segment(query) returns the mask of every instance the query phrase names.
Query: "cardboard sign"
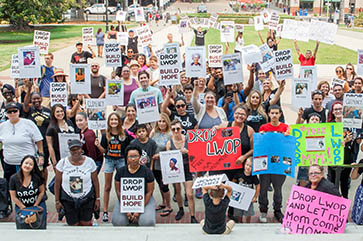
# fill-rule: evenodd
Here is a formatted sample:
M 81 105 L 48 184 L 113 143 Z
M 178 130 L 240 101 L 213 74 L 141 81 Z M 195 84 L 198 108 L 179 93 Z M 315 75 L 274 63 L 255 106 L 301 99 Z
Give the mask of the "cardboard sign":
M 19 78 L 20 73 L 19 64 L 19 56 L 18 54 L 14 54 L 12 55 L 11 64 L 11 68 L 10 77 L 16 79 L 14 78 Z
M 282 50 L 276 51 L 274 52 L 275 58 L 275 67 L 274 65 L 276 81 L 277 80 L 282 80 L 290 78 L 292 79 L 294 77 L 293 64 L 293 60 L 291 48 L 286 50 Z
M 104 46 L 105 58 L 105 65 L 108 67 L 115 67 L 122 66 L 122 57 L 121 52 L 120 43 L 119 43 L 115 41 L 106 42 Z
M 253 139 L 254 140 L 253 145 L 254 150 L 253 153 L 253 162 L 252 175 L 263 174 L 276 174 L 285 175 L 293 177 L 295 176 L 295 168 L 296 164 L 295 160 L 296 150 L 296 141 L 295 137 L 289 136 L 285 136 L 281 133 L 268 132 L 263 134 L 257 133 L 254 134 Z M 270 145 L 266 145 L 267 142 Z
M 19 78 L 40 78 L 41 76 L 41 70 L 40 55 L 39 48 L 35 46 L 31 46 L 29 47 L 22 47 L 18 48 L 19 71 Z
M 144 22 L 145 20 L 144 10 L 143 7 L 139 7 L 134 9 L 135 19 L 136 22 Z
M 88 128 L 92 130 L 105 130 L 107 126 L 106 117 L 106 103 L 105 99 L 86 99 L 86 105 L 88 120 Z
M 265 73 L 269 71 L 274 67 L 275 63 L 275 57 L 272 51 L 269 46 L 265 43 L 259 47 L 261 53 L 262 59 L 262 60 L 260 63 L 260 65 L 262 69 Z
M 152 43 L 152 34 L 148 25 L 146 25 L 141 27 L 140 27 L 136 29 L 136 31 L 138 38 L 139 42 L 143 47 L 147 46 Z
M 244 62 L 244 63 L 249 65 L 255 63 L 261 62 L 262 60 L 262 56 L 260 48 L 255 45 L 251 44 L 251 45 L 246 46 L 242 48 L 242 54 Z
M 363 75 L 363 51 L 362 49 L 358 49 L 357 54 L 357 74 L 359 75 Z
M 315 88 L 315 86 L 313 86 L 309 80 L 303 79 L 294 79 L 292 83 L 293 83 L 292 96 L 292 104 L 294 108 L 296 111 L 300 108 L 306 108 L 310 107 L 311 99 L 311 92 L 313 88 Z
M 221 24 L 220 29 L 220 41 L 223 42 L 229 42 L 231 43 L 235 41 L 234 36 L 234 21 L 221 21 L 220 24 Z
M 284 19 L 283 25 L 283 29 L 281 35 L 281 37 L 285 39 L 289 39 L 307 42 L 309 41 L 310 24 L 309 22 L 290 20 L 292 19 Z
M 227 180 L 226 185 L 232 186 L 232 194 L 230 200 L 229 206 L 239 209 L 247 211 L 248 210 L 256 191 L 254 189 L 246 187 L 243 186 Z
M 301 124 L 291 125 L 291 135 L 296 138 L 296 162 L 297 166 L 310 166 L 313 164 L 317 164 L 321 166 L 325 166 L 342 165 L 344 162 L 344 148 L 342 144 L 343 142 L 343 123 L 327 123 L 305 124 Z
M 82 35 L 83 45 L 87 46 L 88 45 L 92 45 L 94 41 L 93 37 L 94 39 L 93 27 L 84 27 L 86 28 L 82 28 Z
M 121 192 L 120 193 L 120 212 L 123 213 L 144 213 L 145 186 L 144 182 L 145 182 L 144 178 L 121 178 L 120 183 Z
M 237 165 L 235 163 L 237 159 L 241 154 L 241 148 L 240 131 L 238 127 L 233 127 L 231 128 L 222 128 L 218 130 L 214 129 L 202 129 L 188 130 L 187 134 L 188 142 L 189 168 L 191 172 L 225 170 L 229 170 L 241 168 L 243 164 Z
M 358 129 L 362 128 L 362 123 L 363 103 L 363 94 L 346 93 L 344 94 L 343 103 L 343 127 L 350 128 L 358 128 Z
M 172 151 L 166 151 L 160 152 L 160 160 L 162 175 L 162 180 L 165 185 L 170 184 L 177 183 L 181 183 L 185 182 L 185 178 L 183 160 L 181 152 L 178 150 L 174 150 Z
M 255 16 L 254 19 L 254 26 L 256 31 L 260 31 L 264 29 L 263 20 L 261 16 Z
M 164 51 L 160 54 L 158 58 L 159 64 L 160 77 L 159 84 L 162 85 L 166 86 L 175 85 L 180 85 L 180 74 L 181 64 L 180 57 L 179 44 L 177 43 L 173 43 L 169 44 L 165 44 L 164 47 Z
M 67 83 L 63 82 L 51 82 L 50 85 L 50 98 L 51 106 L 53 106 L 56 104 L 60 104 L 65 107 L 67 107 L 68 103 L 68 94 Z
M 244 25 L 242 24 L 235 24 L 235 28 L 236 32 L 244 32 Z
M 299 186 L 293 185 L 288 202 L 285 213 L 282 226 L 291 233 L 296 234 L 301 234 L 344 233 L 346 223 L 349 213 L 351 202 L 351 200 L 325 193 Z
M 214 68 L 218 67 L 222 67 L 222 61 L 223 49 L 223 45 L 208 45 L 208 63 L 210 67 Z
M 309 38 L 312 40 L 317 40 L 323 43 L 324 43 L 332 45 L 335 43 L 335 39 L 338 27 L 338 25 L 334 23 L 330 23 L 316 20 L 312 19 L 311 22 L 309 30 Z
M 128 44 L 128 33 L 126 32 L 117 32 L 117 42 L 121 43 L 120 44 L 120 45 L 125 46 L 129 45 Z
M 242 61 L 240 52 L 235 54 L 224 55 L 222 56 L 223 70 L 223 76 L 224 84 L 226 85 L 230 85 L 236 83 L 243 83 L 243 76 Z
M 126 20 L 126 16 L 127 12 L 125 11 L 120 11 L 120 10 L 116 12 L 116 20 L 122 22 L 124 22 Z
M 205 46 L 196 46 L 192 47 L 186 47 L 185 51 L 186 55 L 185 61 L 186 73 L 186 77 L 201 77 L 205 78 L 206 76 L 206 65 L 205 67 L 206 61 L 205 55 L 206 53 Z
M 193 184 L 192 189 L 196 189 L 208 186 L 216 186 L 220 185 L 223 181 L 228 181 L 228 179 L 226 175 L 224 174 L 220 174 L 222 175 L 216 175 L 199 177 L 195 180 Z
M 121 105 L 125 106 L 124 99 L 124 86 L 123 79 L 117 80 L 111 80 L 107 79 L 106 82 L 106 105 Z
M 62 159 L 67 157 L 71 155 L 70 154 L 68 146 L 68 141 L 75 139 L 80 140 L 80 136 L 79 134 L 71 133 L 58 133 L 59 146 L 60 154 L 60 158 Z
M 36 46 L 38 46 L 40 51 L 40 54 L 48 54 L 49 47 L 50 41 L 50 32 L 44 31 L 35 30 L 34 33 L 33 45 Z
M 146 92 L 144 93 L 139 93 L 135 98 L 137 114 L 139 124 L 148 123 L 150 123 L 156 121 L 160 119 L 159 109 L 158 107 L 157 96 L 152 92 Z
M 70 80 L 71 94 L 91 94 L 90 72 L 90 66 L 87 64 L 70 64 Z
M 270 16 L 270 18 L 268 22 L 268 28 L 271 30 L 277 30 L 277 27 L 279 23 L 280 19 L 280 18 L 279 14 L 275 11 L 273 11 Z

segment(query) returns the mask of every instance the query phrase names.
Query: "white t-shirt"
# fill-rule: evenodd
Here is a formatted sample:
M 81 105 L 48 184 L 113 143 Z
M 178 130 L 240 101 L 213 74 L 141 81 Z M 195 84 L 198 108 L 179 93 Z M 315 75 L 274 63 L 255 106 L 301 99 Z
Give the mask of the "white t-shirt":
M 244 40 L 242 36 L 242 38 L 238 37 L 238 38 L 235 45 L 235 50 L 237 50 L 241 52 L 242 52 L 242 49 L 244 45 Z
M 35 123 L 28 119 L 20 118 L 20 120 L 14 125 L 8 120 L 0 124 L 0 140 L 3 144 L 4 161 L 10 165 L 20 165 L 21 161 L 25 155 L 34 155 L 37 153 L 37 149 L 36 142 L 44 140 L 41 133 Z
M 82 198 L 86 196 L 90 192 L 92 188 L 92 182 L 91 173 L 97 170 L 95 162 L 91 158 L 87 157 L 82 165 L 78 166 L 72 165 L 68 158 L 61 159 L 56 166 L 57 170 L 63 173 L 62 176 L 62 188 L 70 197 L 75 198 Z

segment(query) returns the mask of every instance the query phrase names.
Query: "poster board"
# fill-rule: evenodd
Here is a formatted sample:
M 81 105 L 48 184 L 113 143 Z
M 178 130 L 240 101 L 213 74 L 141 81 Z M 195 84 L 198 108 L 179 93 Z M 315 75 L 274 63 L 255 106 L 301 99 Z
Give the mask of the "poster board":
M 83 45 L 88 46 L 88 45 L 92 45 L 94 42 L 94 31 L 93 27 L 86 27 L 82 28 L 82 39 Z
M 242 24 L 235 24 L 235 28 L 236 32 L 244 32 L 244 25 Z
M 138 42 L 144 47 L 150 45 L 148 44 L 152 44 L 152 34 L 148 25 L 147 25 L 140 27 L 136 28 L 136 32 L 138 37 Z
M 181 66 L 180 55 L 179 44 L 177 43 L 172 43 L 168 44 L 165 44 L 163 49 L 165 50 L 158 56 L 159 66 L 160 77 L 159 81 L 159 85 L 167 86 L 174 85 L 180 85 L 180 74 Z
M 127 12 L 125 11 L 120 11 L 120 10 L 116 12 L 116 20 L 122 22 L 124 22 L 126 20 L 126 16 Z
M 59 146 L 60 154 L 60 158 L 62 159 L 67 157 L 71 155 L 70 154 L 68 146 L 68 141 L 75 139 L 80 140 L 80 135 L 75 133 L 58 133 Z
M 114 78 L 113 80 L 107 79 L 106 82 L 106 105 L 121 105 L 125 106 L 124 99 L 124 84 L 123 79 L 115 80 Z
M 290 19 L 284 19 L 283 26 L 281 34 L 281 37 L 285 39 L 289 39 L 307 42 L 309 41 L 310 29 L 311 24 L 309 22 L 292 20 Z
M 115 67 L 122 66 L 122 60 L 120 43 L 115 41 L 108 41 L 110 42 L 106 42 L 104 46 L 105 58 L 105 65 L 108 67 Z
M 226 175 L 225 174 L 221 174 L 219 175 L 215 175 L 198 177 L 194 182 L 192 188 L 192 189 L 196 189 L 209 186 L 216 186 L 220 185 L 223 181 L 227 181 L 228 179 Z
M 145 20 L 144 9 L 143 7 L 139 7 L 134 9 L 135 21 L 138 22 L 144 22 Z
M 242 53 L 243 59 L 245 64 L 249 65 L 255 63 L 261 62 L 262 60 L 262 54 L 260 48 L 255 45 L 251 44 L 242 48 Z
M 255 194 L 256 190 L 246 187 L 243 186 L 227 180 L 226 185 L 232 186 L 232 194 L 230 200 L 229 206 L 232 207 L 243 210 L 247 211 Z
M 224 84 L 226 85 L 230 85 L 236 83 L 243 83 L 243 72 L 241 55 L 240 53 L 236 53 L 236 54 L 223 55 L 222 58 L 223 68 L 222 66 Z
M 261 16 L 255 16 L 254 19 L 254 23 L 255 31 L 260 31 L 264 29 L 264 27 L 263 20 Z
M 35 46 L 39 47 L 40 53 L 41 54 L 48 54 L 50 42 L 50 32 L 44 31 L 35 30 L 34 33 L 33 42 L 33 46 Z
M 271 30 L 277 30 L 277 27 L 279 23 L 280 19 L 280 18 L 279 14 L 275 11 L 273 11 L 272 13 L 271 11 L 270 19 L 268 21 L 268 28 Z
M 309 38 L 312 40 L 317 40 L 323 43 L 324 43 L 332 45 L 335 43 L 335 39 L 338 27 L 338 25 L 334 23 L 330 23 L 316 20 L 312 19 L 311 22 L 309 30 Z
M 19 78 L 20 73 L 19 62 L 19 55 L 17 54 L 13 54 L 11 60 L 11 64 L 10 77 L 14 79 L 17 78 Z
M 86 106 L 88 119 L 88 128 L 92 130 L 104 130 L 107 128 L 106 113 L 106 100 L 104 99 L 86 99 L 85 102 L 86 102 Z
M 215 45 L 208 45 L 208 62 L 209 66 L 213 68 L 222 67 L 222 61 L 223 49 L 223 45 L 217 44 Z
M 70 64 L 70 80 L 71 94 L 91 94 L 90 71 L 90 66 L 87 64 Z
M 362 128 L 363 104 L 363 94 L 346 93 L 344 94 L 343 103 L 343 127 L 348 128 L 355 128 L 359 129 Z
M 162 175 L 162 180 L 165 185 L 170 184 L 177 183 L 181 183 L 185 182 L 185 178 L 183 160 L 181 152 L 178 150 L 174 150 L 172 151 L 166 151 L 160 152 L 160 160 Z
M 296 111 L 300 108 L 306 108 L 310 107 L 311 103 L 311 92 L 314 87 L 309 80 L 305 79 L 294 78 L 292 82 L 292 101 L 291 101 L 293 106 Z
M 287 49 L 285 50 L 281 50 L 275 51 L 273 52 L 275 56 L 275 66 L 274 64 L 275 74 L 276 80 L 293 79 L 294 77 L 293 58 L 291 49 Z
M 259 63 L 262 69 L 265 73 L 269 71 L 274 67 L 275 63 L 275 57 L 272 51 L 269 46 L 265 43 L 259 47 L 261 53 L 262 59 L 261 63 L 260 61 Z
M 144 93 L 138 93 L 135 97 L 136 107 L 138 120 L 139 124 L 150 123 L 156 121 L 160 119 L 159 109 L 157 99 L 157 97 L 154 92 L 146 92 Z
M 268 9 L 264 9 L 261 13 L 260 16 L 263 20 L 264 23 L 268 23 L 271 17 L 271 13 Z
M 127 32 L 117 32 L 117 42 L 121 43 L 119 44 L 123 46 L 127 46 L 128 44 L 128 37 L 129 37 Z
M 185 50 L 186 56 L 185 61 L 186 73 L 186 77 L 203 77 L 203 79 L 206 75 L 206 59 L 205 55 L 206 53 L 205 46 L 195 46 L 191 47 L 186 47 Z
M 318 76 L 317 75 L 317 67 L 316 65 L 314 66 L 300 66 L 300 79 L 307 80 L 308 80 L 312 87 L 311 90 L 312 92 L 313 90 L 317 85 Z
M 67 83 L 65 82 L 51 82 L 50 85 L 50 98 L 51 106 L 53 106 L 56 104 L 60 104 L 65 107 L 69 106 L 68 105 L 68 92 Z
M 144 213 L 145 191 L 145 179 L 143 178 L 130 178 L 122 177 L 120 181 L 120 212 L 123 213 Z
M 223 42 L 227 42 L 232 43 L 235 41 L 234 36 L 234 21 L 221 21 L 220 24 L 220 41 Z
M 363 75 L 363 49 L 358 49 L 357 54 L 357 74 L 361 76 Z
M 179 32 L 181 33 L 185 33 L 189 32 L 188 19 L 189 18 L 184 18 L 180 19 L 178 27 L 179 28 Z
M 40 78 L 41 76 L 41 70 L 40 55 L 39 48 L 35 46 L 31 46 L 29 47 L 22 47 L 18 48 L 19 70 L 19 78 Z

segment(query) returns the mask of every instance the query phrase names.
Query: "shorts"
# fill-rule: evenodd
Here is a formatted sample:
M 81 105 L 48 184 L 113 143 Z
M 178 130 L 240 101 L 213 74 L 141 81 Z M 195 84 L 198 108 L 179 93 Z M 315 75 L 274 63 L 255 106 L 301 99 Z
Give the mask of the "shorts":
M 124 158 L 118 159 L 105 158 L 105 162 L 104 171 L 106 173 L 113 173 L 115 169 L 116 171 L 120 168 L 124 166 L 125 166 L 125 160 Z
M 184 165 L 184 169 L 185 181 L 193 181 L 193 177 L 190 171 L 189 170 L 189 164 L 184 164 L 183 167 Z
M 302 180 L 309 181 L 308 174 L 309 167 L 301 166 L 298 168 L 298 172 L 297 179 L 298 181 Z
M 95 199 L 91 198 L 87 200 L 78 208 L 75 207 L 75 201 L 61 200 L 61 202 L 64 208 L 65 212 L 66 221 L 68 225 L 73 225 L 78 223 L 81 221 L 87 222 L 91 220 L 92 220 L 92 216 L 94 211 L 94 205 Z
M 254 216 L 255 214 L 254 207 L 253 203 L 251 203 L 247 211 L 245 210 L 243 210 L 235 208 L 234 211 L 234 216 L 242 217 L 245 216 Z

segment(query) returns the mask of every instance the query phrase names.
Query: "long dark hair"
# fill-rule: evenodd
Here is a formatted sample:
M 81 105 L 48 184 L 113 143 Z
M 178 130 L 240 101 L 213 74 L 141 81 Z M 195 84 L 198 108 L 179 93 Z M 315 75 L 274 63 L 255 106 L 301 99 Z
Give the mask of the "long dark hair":
M 22 160 L 20 166 L 20 168 L 16 175 L 18 175 L 17 176 L 19 180 L 21 186 L 24 180 L 24 174 L 21 168 L 25 160 L 29 158 L 33 160 L 33 164 L 34 164 L 32 171 L 31 170 L 30 175 L 33 177 L 37 177 L 44 183 L 45 180 L 44 179 L 39 169 L 36 158 L 32 155 L 26 155 Z
M 101 31 L 102 33 L 102 28 L 98 28 L 97 33 L 98 35 Z
M 58 131 L 59 129 L 57 120 L 55 116 L 55 111 L 57 107 L 61 108 L 64 112 L 64 118 L 63 118 L 66 122 L 66 111 L 64 107 L 62 107 L 64 106 L 60 104 L 56 104 L 52 107 L 51 111 L 50 124 L 50 126 L 56 127 Z

